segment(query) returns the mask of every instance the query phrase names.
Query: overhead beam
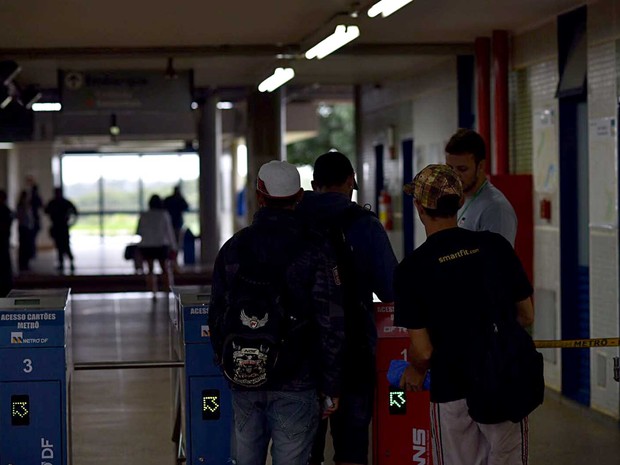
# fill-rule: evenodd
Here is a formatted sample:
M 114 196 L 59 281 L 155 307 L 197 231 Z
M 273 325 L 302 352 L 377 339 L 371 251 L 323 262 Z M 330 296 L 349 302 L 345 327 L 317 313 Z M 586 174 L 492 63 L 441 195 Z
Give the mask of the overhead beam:
M 125 47 L 61 47 L 39 48 L 0 48 L 0 57 L 15 59 L 78 59 L 154 57 L 248 57 L 267 56 L 294 59 L 303 57 L 303 51 L 299 45 L 292 44 L 284 45 L 268 45 L 236 44 L 234 45 L 196 46 Z M 412 55 L 452 55 L 473 54 L 474 50 L 473 43 L 423 43 L 417 44 L 395 43 L 379 44 L 359 43 L 347 45 L 333 54 L 339 56 L 367 56 Z

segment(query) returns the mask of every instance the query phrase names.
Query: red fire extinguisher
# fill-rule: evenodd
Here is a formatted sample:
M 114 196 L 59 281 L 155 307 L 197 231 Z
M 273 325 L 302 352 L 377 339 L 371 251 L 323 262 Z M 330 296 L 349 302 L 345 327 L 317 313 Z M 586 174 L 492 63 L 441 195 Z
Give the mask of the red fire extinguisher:
M 393 228 L 393 221 L 392 200 L 391 196 L 386 190 L 382 190 L 379 196 L 379 205 L 378 207 L 379 219 L 382 224 L 387 231 L 391 231 Z

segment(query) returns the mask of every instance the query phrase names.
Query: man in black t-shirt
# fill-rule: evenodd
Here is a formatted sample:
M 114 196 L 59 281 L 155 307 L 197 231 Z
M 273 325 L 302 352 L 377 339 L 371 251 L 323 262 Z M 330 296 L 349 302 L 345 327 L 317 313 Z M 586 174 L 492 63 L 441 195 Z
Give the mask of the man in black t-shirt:
M 490 232 L 474 232 L 457 227 L 457 212 L 463 202 L 462 185 L 455 173 L 445 165 L 428 165 L 403 190 L 414 196 L 414 203 L 427 234 L 427 240 L 400 263 L 395 272 L 395 325 L 408 328 L 411 341 L 409 352 L 410 366 L 401 377 L 401 386 L 408 390 L 421 390 L 426 371 L 432 367 L 431 393 L 431 409 L 435 463 L 470 465 L 476 463 L 522 465 L 527 463 L 527 417 L 519 423 L 478 424 L 469 415 L 465 398 L 472 355 L 477 342 L 481 339 L 485 315 L 484 306 L 490 292 L 502 299 L 496 303 L 504 312 L 511 312 L 522 326 L 533 323 L 534 313 L 531 301 L 532 288 L 509 242 L 498 234 Z

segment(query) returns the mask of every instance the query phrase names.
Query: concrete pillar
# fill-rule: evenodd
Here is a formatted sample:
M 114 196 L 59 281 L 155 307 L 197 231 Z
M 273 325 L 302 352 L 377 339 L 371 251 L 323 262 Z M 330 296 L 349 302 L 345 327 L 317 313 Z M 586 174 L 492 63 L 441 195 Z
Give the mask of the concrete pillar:
M 199 118 L 198 137 L 199 148 L 198 150 L 200 171 L 199 186 L 200 226 L 201 247 L 200 264 L 212 266 L 220 246 L 220 230 L 218 210 L 218 199 L 219 157 L 221 150 L 220 144 L 221 124 L 220 114 L 217 108 L 217 99 L 214 94 L 210 94 L 200 108 L 201 113 Z
M 360 191 L 365 191 L 365 187 L 364 176 L 360 175 L 363 173 L 363 151 L 364 147 L 363 142 L 363 121 L 362 114 L 363 116 L 362 100 L 362 86 L 358 84 L 354 86 L 354 119 L 355 157 L 355 164 L 356 178 L 358 185 Z M 361 197 L 360 192 L 357 196 Z M 360 201 L 363 199 L 359 198 L 357 199 Z
M 247 188 L 248 219 L 250 222 L 257 208 L 255 192 L 256 186 L 256 176 L 261 165 L 273 159 L 284 160 L 286 156 L 284 142 L 286 111 L 284 100 L 285 90 L 281 87 L 272 93 L 261 93 L 257 91 L 248 96 L 248 126 L 247 131 L 248 165 Z

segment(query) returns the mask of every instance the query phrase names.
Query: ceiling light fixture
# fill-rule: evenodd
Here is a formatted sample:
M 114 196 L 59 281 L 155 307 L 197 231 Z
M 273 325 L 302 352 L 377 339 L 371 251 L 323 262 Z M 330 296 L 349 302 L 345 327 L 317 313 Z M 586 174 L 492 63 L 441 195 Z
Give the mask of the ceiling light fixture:
M 120 134 L 120 127 L 118 126 L 117 119 L 117 115 L 115 114 L 111 114 L 110 119 L 110 123 L 109 130 L 112 140 L 112 141 L 116 142 L 117 138 Z
M 304 54 L 307 59 L 312 59 L 314 58 L 321 59 L 360 36 L 360 32 L 358 26 L 341 24 L 336 26 L 335 30 L 332 34 L 321 41 L 311 48 Z
M 280 67 L 275 69 L 274 73 L 259 84 L 258 89 L 261 92 L 271 92 L 273 91 L 287 82 L 292 79 L 295 75 L 293 68 L 284 68 Z
M 224 110 L 229 110 L 233 108 L 234 106 L 233 102 L 227 101 L 221 101 L 216 104 L 217 109 Z
M 12 94 L 8 86 L 6 86 L 2 85 L 1 87 L 0 85 L 0 109 L 4 109 L 12 102 L 13 98 Z
M 368 17 L 375 17 L 380 14 L 384 18 L 390 15 L 401 8 L 414 0 L 381 0 L 372 6 L 368 11 Z
M 34 85 L 30 85 L 24 89 L 20 92 L 19 99 L 23 106 L 27 109 L 32 109 L 33 104 L 37 102 L 41 99 L 42 93 Z
M 33 103 L 32 106 L 32 110 L 35 112 L 54 112 L 61 111 L 62 107 L 61 103 L 57 102 L 48 102 L 44 103 Z

